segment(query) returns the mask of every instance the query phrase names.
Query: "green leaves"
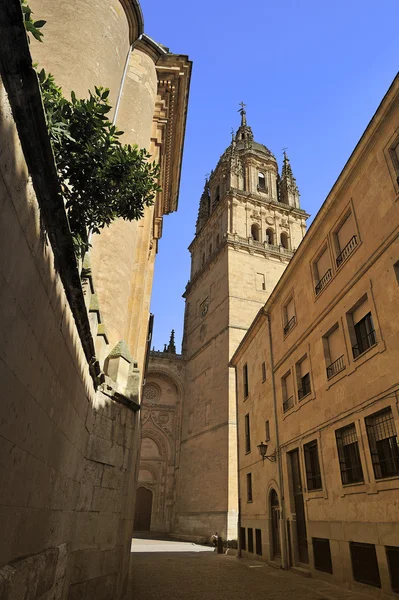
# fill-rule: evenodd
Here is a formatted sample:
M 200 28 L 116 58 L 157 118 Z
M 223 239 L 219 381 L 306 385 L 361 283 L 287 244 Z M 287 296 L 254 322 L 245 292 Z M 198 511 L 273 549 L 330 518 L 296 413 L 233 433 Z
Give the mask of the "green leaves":
M 31 9 L 27 3 L 27 0 L 21 0 L 21 4 L 24 21 L 25 26 L 27 33 L 31 33 L 35 39 L 41 42 L 44 40 L 40 39 L 44 36 L 39 30 L 46 24 L 46 21 L 44 20 L 33 21 L 31 14 L 33 14 Z
M 69 220 L 77 254 L 81 255 L 89 248 L 87 231 L 91 230 L 96 233 L 116 219 L 135 220 L 140 219 L 144 214 L 145 208 L 153 204 L 156 193 L 160 190 L 158 183 L 159 167 L 153 162 L 149 162 L 150 156 L 148 152 L 135 146 L 120 144 L 119 137 L 124 134 L 112 125 L 107 116 L 111 109 L 108 99 L 109 90 L 99 87 L 95 87 L 95 93 L 89 92 L 89 99 L 77 99 L 75 94 L 71 92 L 71 102 L 63 97 L 61 88 L 56 85 L 52 75 L 46 75 L 43 70 L 38 73 L 48 125 Z

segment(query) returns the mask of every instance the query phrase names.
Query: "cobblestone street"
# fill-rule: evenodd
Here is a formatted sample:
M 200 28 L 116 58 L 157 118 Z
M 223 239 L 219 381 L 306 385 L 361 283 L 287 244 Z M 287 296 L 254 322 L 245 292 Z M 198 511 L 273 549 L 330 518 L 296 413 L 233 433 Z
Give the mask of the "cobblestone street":
M 132 540 L 133 597 L 142 600 L 203 600 L 208 598 L 214 600 L 323 600 L 327 599 L 358 600 L 370 600 L 370 596 L 351 591 L 311 578 L 305 578 L 295 574 L 270 567 L 266 564 L 245 559 L 238 559 L 234 556 L 218 555 L 208 548 L 194 544 L 162 540 Z

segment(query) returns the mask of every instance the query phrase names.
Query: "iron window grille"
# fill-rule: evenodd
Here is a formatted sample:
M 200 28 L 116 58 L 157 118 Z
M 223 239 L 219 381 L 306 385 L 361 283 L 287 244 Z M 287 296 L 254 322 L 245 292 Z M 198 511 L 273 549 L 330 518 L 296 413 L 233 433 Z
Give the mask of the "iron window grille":
M 386 547 L 386 553 L 391 583 L 392 591 L 399 593 L 399 547 Z
M 343 484 L 359 483 L 364 481 L 362 468 L 358 445 L 357 435 L 355 426 L 353 423 L 335 431 L 341 475 L 341 479 Z
M 292 329 L 296 322 L 296 318 L 295 315 L 291 317 L 291 318 L 286 324 L 284 328 L 284 333 L 285 335 Z
M 285 412 L 289 410 L 293 405 L 293 396 L 292 396 L 289 398 L 284 400 L 283 403 L 283 411 Z
M 301 383 L 302 387 L 298 390 L 298 394 L 299 400 L 300 400 L 309 394 L 310 394 L 311 390 L 310 379 L 310 374 L 308 373 L 301 378 Z
M 327 379 L 330 379 L 340 372 L 346 368 L 345 366 L 345 362 L 344 355 L 343 355 L 337 359 L 328 366 L 326 370 L 327 374 Z
M 332 574 L 333 572 L 331 555 L 330 544 L 329 539 L 312 538 L 314 561 L 314 565 L 315 569 L 321 571 Z
M 340 267 L 350 255 L 354 250 L 357 246 L 358 244 L 356 235 L 354 235 L 336 258 L 336 263 L 337 267 Z
M 252 502 L 252 474 L 250 473 L 248 473 L 246 477 L 247 477 L 247 502 Z
M 357 342 L 352 348 L 353 356 L 355 359 L 371 347 L 376 344 L 376 337 L 374 329 L 372 319 L 370 311 L 365 317 L 355 324 L 354 328 Z
M 306 470 L 307 487 L 309 492 L 310 491 L 322 489 L 322 484 L 319 460 L 318 453 L 318 448 L 317 441 L 315 440 L 304 445 L 305 464 Z
M 327 270 L 327 271 L 319 281 L 315 287 L 315 292 L 317 296 L 321 291 L 327 284 L 332 278 L 332 272 L 331 268 Z
M 391 409 L 388 408 L 365 419 L 368 438 L 375 478 L 380 479 L 399 475 L 399 449 L 395 425 Z
M 244 394 L 244 398 L 247 398 L 248 396 L 249 391 L 248 378 L 248 368 L 246 363 L 243 367 L 243 378 Z
M 375 546 L 372 544 L 359 543 L 355 542 L 350 542 L 350 549 L 354 579 L 359 582 L 372 586 L 380 588 L 381 584 L 377 558 L 376 553 Z
M 251 451 L 250 431 L 250 417 L 248 413 L 246 416 L 245 414 L 245 448 L 247 453 Z
M 252 528 L 248 528 L 248 552 L 253 553 L 253 530 Z
M 262 545 L 261 530 L 259 529 L 255 529 L 255 544 L 256 554 L 260 556 L 262 556 Z

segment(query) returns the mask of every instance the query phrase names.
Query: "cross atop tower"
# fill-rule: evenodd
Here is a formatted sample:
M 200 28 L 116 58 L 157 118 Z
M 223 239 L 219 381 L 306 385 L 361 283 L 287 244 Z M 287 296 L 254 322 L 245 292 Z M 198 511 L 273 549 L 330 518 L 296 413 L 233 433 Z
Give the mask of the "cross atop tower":
M 246 105 L 242 100 L 239 104 L 240 108 L 241 107 L 238 112 L 240 112 L 241 116 L 241 126 L 246 126 L 247 123 L 246 118 Z

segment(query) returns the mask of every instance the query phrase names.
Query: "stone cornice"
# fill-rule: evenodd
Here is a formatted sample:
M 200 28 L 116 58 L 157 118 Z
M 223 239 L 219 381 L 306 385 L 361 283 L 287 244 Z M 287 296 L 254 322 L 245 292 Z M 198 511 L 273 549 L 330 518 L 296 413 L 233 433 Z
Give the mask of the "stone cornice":
M 128 21 L 129 27 L 129 34 L 130 44 L 134 43 L 143 33 L 144 29 L 144 24 L 143 15 L 140 4 L 138 0 L 120 0 L 126 15 Z

